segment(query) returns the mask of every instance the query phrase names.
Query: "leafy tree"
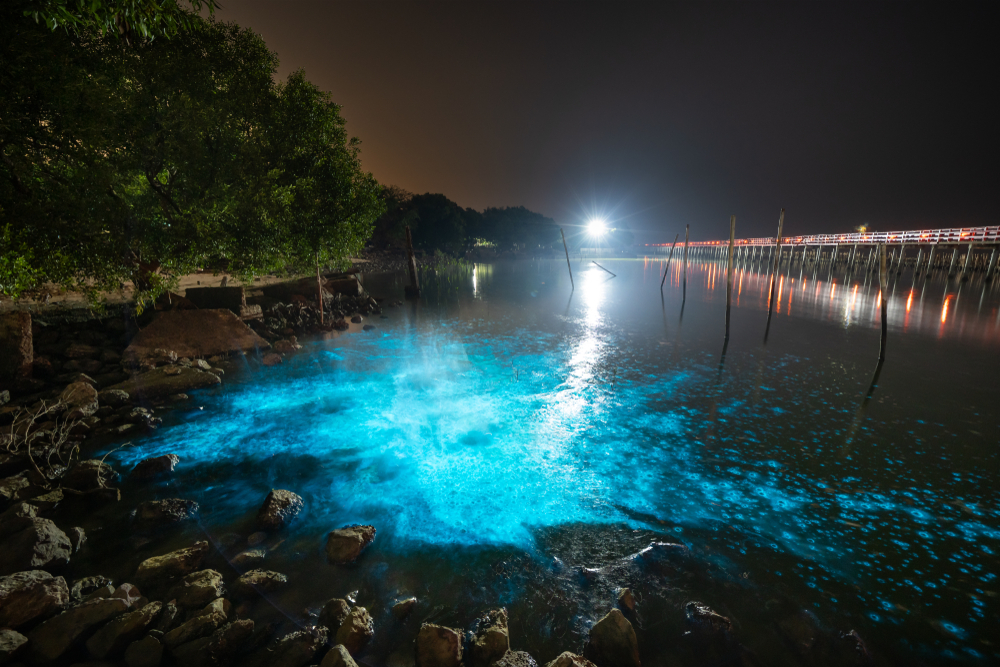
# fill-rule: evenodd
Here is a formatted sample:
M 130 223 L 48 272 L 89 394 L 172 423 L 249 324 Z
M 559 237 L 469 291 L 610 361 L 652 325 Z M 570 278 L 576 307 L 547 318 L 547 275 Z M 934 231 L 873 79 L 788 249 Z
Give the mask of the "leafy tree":
M 517 246 L 531 249 L 550 246 L 559 242 L 559 230 L 554 220 L 543 215 L 529 210 L 522 206 L 516 207 L 494 208 L 486 208 L 482 215 L 482 237 L 496 244 L 504 250 Z
M 60 28 L 77 34 L 94 32 L 124 37 L 127 42 L 138 38 L 173 37 L 179 33 L 200 28 L 203 24 L 196 14 L 205 8 L 212 14 L 219 4 L 214 0 L 187 0 L 190 10 L 182 6 L 175 0 L 30 0 L 26 1 L 6 0 L 18 3 L 22 14 L 53 30 Z
M 439 249 L 454 253 L 463 250 L 466 240 L 464 210 L 457 204 L 442 194 L 427 194 L 413 196 L 408 205 L 414 245 L 426 249 Z
M 391 246 L 402 247 L 405 242 L 405 236 L 404 227 L 414 222 L 414 214 L 410 206 L 413 194 L 397 186 L 384 186 L 380 198 L 385 206 L 385 210 L 375 223 L 371 242 L 380 247 L 387 247 Z

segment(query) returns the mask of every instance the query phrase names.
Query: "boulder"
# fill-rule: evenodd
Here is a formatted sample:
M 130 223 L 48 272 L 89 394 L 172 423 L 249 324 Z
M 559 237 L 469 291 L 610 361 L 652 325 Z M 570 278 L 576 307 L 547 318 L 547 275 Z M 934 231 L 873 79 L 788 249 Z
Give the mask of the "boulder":
M 196 518 L 199 508 L 198 503 L 190 500 L 172 498 L 168 499 L 143 502 L 138 506 L 135 517 L 136 524 L 141 528 L 150 528 L 177 523 Z
M 0 574 L 36 569 L 58 567 L 68 563 L 72 552 L 72 545 L 67 535 L 50 520 L 41 518 L 23 519 L 28 523 L 19 531 L 5 537 L 3 547 L 0 551 Z
M 618 609 L 613 609 L 591 628 L 588 642 L 584 651 L 584 656 L 600 667 L 640 667 L 637 638 L 631 624 Z
M 331 637 L 335 636 L 340 627 L 348 617 L 350 613 L 350 608 L 346 600 L 335 598 L 326 602 L 320 612 L 318 617 L 317 624 L 324 627 L 328 630 Z
M 100 404 L 114 408 L 119 408 L 130 404 L 130 397 L 128 393 L 122 390 L 110 389 L 104 389 L 98 393 L 98 399 Z
M 591 661 L 582 656 L 577 655 L 567 651 L 561 654 L 556 658 L 548 663 L 545 667 L 596 667 Z
M 129 362 L 136 362 L 155 353 L 156 349 L 168 349 L 174 351 L 179 357 L 198 358 L 269 348 L 269 343 L 255 333 L 229 309 L 201 309 L 197 310 L 173 310 L 160 313 L 150 324 L 136 335 L 122 357 Z
M 222 575 L 218 572 L 213 570 L 202 570 L 184 576 L 168 593 L 165 597 L 176 601 L 177 606 L 183 608 L 201 607 L 218 598 L 223 596 L 225 592 Z
M 82 492 L 89 492 L 104 488 L 117 479 L 118 475 L 111 466 L 97 459 L 81 460 L 70 469 L 61 481 L 62 487 Z
M 112 581 L 106 577 L 101 575 L 86 577 L 75 581 L 70 589 L 70 598 L 75 602 L 80 602 L 87 598 L 93 593 L 99 589 L 111 585 Z M 111 592 L 115 588 L 111 586 Z
M 510 649 L 509 643 L 508 620 L 506 609 L 500 609 L 488 611 L 477 622 L 477 628 L 469 650 L 471 667 L 488 667 L 505 655 Z
M 171 652 L 179 646 L 210 635 L 227 620 L 226 615 L 220 611 L 214 611 L 207 614 L 195 616 L 165 634 L 160 642 Z
M 152 557 L 144 561 L 139 565 L 136 575 L 136 579 L 141 582 L 150 581 L 185 575 L 192 573 L 200 566 L 203 559 L 210 549 L 209 543 L 205 541 L 198 541 L 191 547 L 184 548 L 159 556 Z
M 11 628 L 16 630 L 53 615 L 66 607 L 70 599 L 70 593 L 65 579 L 39 570 L 32 570 L 14 574 L 0 578 L 0 627 Z
M 66 531 L 71 543 L 73 553 L 78 553 L 82 546 L 87 540 L 86 533 L 82 527 L 74 527 Z
M 35 663 L 49 663 L 58 660 L 72 647 L 85 640 L 97 629 L 112 619 L 128 611 L 126 602 L 118 598 L 108 598 L 89 601 L 62 613 L 44 622 L 28 634 L 30 660 Z
M 211 387 L 222 383 L 217 375 L 205 372 L 198 369 L 173 366 L 167 366 L 138 374 L 125 381 L 110 387 L 110 389 L 118 389 L 151 401 L 158 400 L 173 395 L 185 393 L 189 391 Z M 199 312 L 197 311 L 180 311 L 184 312 Z
M 242 571 L 259 568 L 264 562 L 267 552 L 263 549 L 249 549 L 239 553 L 231 559 L 230 563 L 238 570 Z
M 338 630 L 334 638 L 335 643 L 344 645 L 352 655 L 360 652 L 374 635 L 374 624 L 373 620 L 364 607 L 355 607 L 351 611 Z
M 66 387 L 59 397 L 59 401 L 67 405 L 67 408 L 71 417 L 87 417 L 93 415 L 99 407 L 98 395 L 97 391 L 92 385 L 85 382 L 74 382 Z
M 177 606 L 175 601 L 171 600 L 164 606 L 155 629 L 161 635 L 167 632 L 175 627 L 180 611 Z
M 130 644 L 140 638 L 155 621 L 159 615 L 162 608 L 162 602 L 150 602 L 140 609 L 119 616 L 102 627 L 86 642 L 86 646 L 91 655 L 98 659 L 121 656 Z
M 399 601 L 394 604 L 391 609 L 391 613 L 396 620 L 401 620 L 410 614 L 417 601 L 417 597 L 410 597 Z
M 149 635 L 139 640 L 133 642 L 126 648 L 124 657 L 127 667 L 157 667 L 161 664 L 164 647 L 156 637 Z
M 27 500 L 46 493 L 46 488 L 40 484 L 41 478 L 33 471 L 24 471 L 12 476 L 0 480 L 0 507 L 20 500 Z
M 28 641 L 27 638 L 14 630 L 3 626 L 0 630 L 0 664 L 5 664 L 14 659 Z
M 345 564 L 355 561 L 361 553 L 375 538 L 376 530 L 372 525 L 353 525 L 332 531 L 328 534 L 326 546 L 327 559 L 332 563 Z
M 257 515 L 257 525 L 264 530 L 277 530 L 287 525 L 301 510 L 304 504 L 301 496 L 286 490 L 272 489 L 266 498 Z
M 528 653 L 521 651 L 508 651 L 504 656 L 493 664 L 493 667 L 537 667 L 537 663 Z
M 632 592 L 629 588 L 625 588 L 620 591 L 617 601 L 619 608 L 626 614 L 634 614 L 636 607 L 636 602 Z
M 219 628 L 209 636 L 200 638 L 176 647 L 172 652 L 177 664 L 186 667 L 205 667 L 227 663 L 244 648 L 244 644 L 252 636 L 254 624 L 252 620 L 246 619 L 227 624 Z
M 288 584 L 288 578 L 283 574 L 276 572 L 256 569 L 245 573 L 239 577 L 233 585 L 233 593 L 242 598 L 250 598 L 258 594 L 268 594 Z
M 423 623 L 416 638 L 415 651 L 415 661 L 416 667 L 459 667 L 462 661 L 463 651 L 463 633 L 459 630 L 433 624 Z
M 138 480 L 144 480 L 151 479 L 172 472 L 179 461 L 179 457 L 173 453 L 160 456 L 147 458 L 140 461 L 135 467 L 130 474 L 130 478 Z
M 262 360 L 261 360 L 264 366 L 271 367 L 281 364 L 283 361 L 282 355 L 273 352 L 263 355 Z
M 351 655 L 344 646 L 339 644 L 332 647 L 320 663 L 320 667 L 357 667 L 357 663 L 353 659 Z
M 327 633 L 325 629 L 318 627 L 291 633 L 279 639 L 265 650 L 256 654 L 247 664 L 251 667 L 301 667 L 310 664 L 317 651 L 327 643 Z
M 685 614 L 687 622 L 694 627 L 699 634 L 706 635 L 714 635 L 726 637 L 731 633 L 732 627 L 730 619 L 719 614 L 703 603 L 692 601 L 685 604 Z
M 11 386 L 19 380 L 31 377 L 34 354 L 31 320 L 31 315 L 26 312 L 12 312 L 0 315 L 0 388 Z

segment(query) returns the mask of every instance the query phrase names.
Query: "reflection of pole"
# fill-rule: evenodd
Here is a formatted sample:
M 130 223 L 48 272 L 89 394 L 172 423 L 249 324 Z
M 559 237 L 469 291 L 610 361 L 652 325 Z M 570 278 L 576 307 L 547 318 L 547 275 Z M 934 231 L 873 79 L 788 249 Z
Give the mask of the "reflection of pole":
M 420 293 L 417 275 L 416 263 L 410 227 L 406 225 L 405 229 L 408 257 L 408 261 L 410 280 L 411 284 L 405 288 L 406 296 L 412 298 L 418 298 Z
M 564 247 L 571 284 L 575 290 L 575 284 L 573 280 L 570 262 L 568 251 L 568 247 L 566 243 L 565 236 L 561 227 L 560 231 L 564 245 Z
M 781 243 L 785 210 L 781 209 L 779 217 L 778 230 L 775 242 L 775 252 L 771 272 L 771 287 L 768 308 L 768 327 L 771 318 L 777 285 L 777 272 L 780 259 L 781 249 Z
M 887 285 L 886 266 L 886 245 L 881 243 L 879 254 L 879 273 L 880 285 L 881 307 L 881 335 L 879 359 L 880 363 L 884 361 L 885 356 L 887 333 L 887 299 L 888 295 L 886 289 Z
M 730 234 L 728 250 L 727 267 L 727 297 L 726 320 L 726 332 L 725 336 L 727 343 L 730 335 L 730 320 L 731 300 L 732 284 L 733 264 L 735 225 L 735 215 L 732 215 L 730 223 Z
M 670 263 L 677 241 L 679 237 L 679 233 L 675 235 L 675 239 L 672 245 L 668 259 L 661 282 L 661 292 L 663 287 L 667 274 L 669 270 Z
M 683 295 L 682 299 L 686 301 L 686 282 L 688 259 L 689 233 L 689 224 L 687 224 L 685 228 L 685 238 L 683 262 L 684 262 L 683 271 Z

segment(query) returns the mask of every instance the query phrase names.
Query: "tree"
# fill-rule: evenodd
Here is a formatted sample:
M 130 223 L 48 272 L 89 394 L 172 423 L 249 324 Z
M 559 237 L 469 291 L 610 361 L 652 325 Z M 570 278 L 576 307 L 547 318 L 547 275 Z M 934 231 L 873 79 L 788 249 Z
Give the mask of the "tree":
M 442 194 L 425 193 L 413 196 L 408 204 L 409 223 L 412 229 L 414 245 L 426 249 L 439 249 L 454 253 L 460 252 L 464 247 L 466 239 L 464 209 Z
M 559 242 L 559 231 L 554 220 L 543 215 L 529 210 L 522 206 L 516 207 L 494 208 L 486 208 L 482 215 L 482 237 L 505 250 L 517 246 L 532 249 L 540 247 L 548 247 Z
M 371 240 L 376 246 L 384 247 L 393 246 L 403 247 L 405 240 L 404 228 L 412 222 L 413 213 L 409 203 L 415 195 L 397 186 L 384 186 L 380 198 L 385 206 L 385 212 L 376 220 Z
M 219 4 L 214 0 L 187 0 L 190 10 L 183 7 L 175 0 L 29 0 L 25 1 L 9 0 L 18 4 L 23 15 L 53 30 L 60 29 L 77 34 L 94 32 L 116 36 L 121 35 L 127 42 L 139 38 L 172 37 L 180 33 L 200 28 L 203 24 L 198 19 L 197 14 L 204 8 L 213 14 Z

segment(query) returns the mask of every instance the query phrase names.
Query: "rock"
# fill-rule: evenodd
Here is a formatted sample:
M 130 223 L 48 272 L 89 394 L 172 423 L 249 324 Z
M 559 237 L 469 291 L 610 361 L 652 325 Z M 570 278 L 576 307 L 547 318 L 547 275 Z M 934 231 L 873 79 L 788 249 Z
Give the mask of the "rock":
M 247 543 L 251 546 L 255 546 L 264 542 L 267 538 L 267 533 L 262 531 L 258 531 L 251 534 L 247 539 Z
M 130 608 L 136 605 L 142 599 L 142 595 L 137 587 L 130 583 L 122 583 L 107 597 L 112 598 L 118 598 L 124 600 Z
M 143 635 L 159 616 L 162 606 L 162 602 L 152 602 L 135 611 L 121 615 L 110 622 L 97 631 L 86 643 L 86 647 L 92 656 L 99 659 L 121 656 L 129 645 Z
M 72 545 L 67 535 L 50 520 L 41 518 L 22 519 L 28 523 L 19 531 L 5 538 L 3 548 L 0 552 L 0 574 L 15 572 L 31 569 L 41 569 L 61 566 L 68 563 L 72 552 Z
M 28 641 L 27 638 L 14 630 L 3 626 L 0 630 L 0 664 L 5 664 L 12 660 L 20 651 Z
M 687 622 L 694 626 L 700 633 L 710 635 L 721 635 L 728 636 L 732 629 L 732 625 L 730 619 L 717 613 L 703 603 L 692 601 L 685 604 L 685 614 Z
M 101 575 L 86 577 L 75 581 L 70 591 L 70 598 L 75 602 L 79 602 L 83 600 L 99 589 L 112 584 L 111 580 Z M 114 588 L 110 589 L 113 593 Z
M 247 572 L 239 577 L 233 585 L 234 594 L 243 598 L 250 598 L 257 594 L 265 594 L 270 593 L 286 585 L 288 580 L 284 574 L 259 569 Z
M 0 391 L 0 406 L 6 405 L 10 400 L 10 394 L 9 390 L 4 390 Z
M 191 618 L 198 616 L 208 615 L 214 613 L 221 613 L 224 617 L 228 619 L 230 615 L 232 604 L 226 599 L 220 597 L 206 605 L 203 609 L 192 614 Z
M 239 553 L 231 559 L 230 563 L 238 570 L 243 571 L 259 568 L 265 559 L 267 552 L 263 549 L 249 549 Z
M 281 355 L 271 352 L 273 353 L 268 353 L 263 356 L 262 362 L 264 366 L 271 367 L 282 363 L 283 359 Z
M 537 667 L 537 663 L 528 653 L 521 651 L 508 651 L 502 658 L 493 663 L 493 667 Z
M 359 296 L 364 292 L 357 278 L 353 277 L 331 279 L 325 282 L 324 287 L 332 293 L 354 296 Z
M 142 528 L 148 528 L 177 523 L 196 518 L 199 508 L 198 503 L 189 500 L 172 498 L 168 499 L 142 502 L 138 507 L 135 518 L 136 524 Z
M 618 606 L 626 613 L 634 613 L 635 611 L 636 604 L 634 596 L 632 592 L 629 588 L 625 588 L 620 591 L 617 602 Z
M 226 615 L 216 610 L 208 614 L 196 616 L 192 618 L 166 633 L 160 642 L 170 651 L 184 644 L 210 635 L 219 627 L 226 622 Z
M 78 553 L 80 549 L 87 539 L 84 529 L 80 527 L 72 527 L 67 533 L 71 543 L 73 553 Z
M 156 349 L 169 348 L 182 357 L 192 358 L 243 352 L 268 348 L 269 344 L 255 333 L 229 309 L 200 309 L 196 310 L 174 310 L 161 312 L 148 326 L 137 334 L 122 356 L 127 361 L 137 361 L 153 354 Z
M 45 493 L 46 489 L 35 481 L 41 481 L 33 471 L 24 471 L 14 475 L 0 480 L 0 506 L 20 500 L 26 500 Z
M 34 354 L 31 319 L 31 315 L 26 312 L 11 312 L 0 315 L 0 387 L 12 384 L 21 379 L 31 377 Z
M 157 638 L 148 635 L 140 640 L 135 641 L 126 648 L 124 657 L 127 667 L 157 667 L 161 664 L 164 647 Z
M 140 480 L 152 479 L 161 475 L 172 472 L 179 461 L 179 457 L 173 453 L 161 456 L 148 458 L 144 459 L 137 464 L 130 474 L 130 478 Z
M 253 633 L 253 620 L 240 620 L 226 625 L 216 630 L 211 636 L 200 638 L 177 647 L 172 652 L 177 664 L 186 667 L 201 667 L 205 666 L 223 664 L 243 649 L 245 643 Z
M 631 624 L 618 609 L 613 609 L 591 628 L 589 639 L 584 651 L 584 656 L 593 662 L 599 667 L 640 667 L 637 638 Z
M 351 322 L 356 324 L 360 324 L 364 319 L 361 315 L 356 315 L 351 318 Z
M 167 398 L 172 402 L 180 402 L 189 400 L 189 396 L 184 393 L 178 393 L 170 396 Z
M 257 515 L 257 525 L 264 530 L 277 530 L 287 525 L 301 510 L 304 504 L 301 496 L 286 490 L 272 489 L 266 498 Z
M 70 593 L 64 577 L 55 577 L 45 571 L 32 570 L 14 574 L 0 578 L 0 627 L 18 629 L 53 615 L 66 607 L 70 600 Z
M 334 598 L 325 603 L 318 617 L 317 624 L 327 628 L 331 637 L 335 636 L 340 627 L 348 617 L 350 613 L 350 608 L 348 604 L 344 599 Z
M 101 351 L 100 356 L 101 361 L 107 364 L 118 364 L 120 361 L 121 357 L 122 356 L 115 351 L 110 349 L 105 349 Z
M 401 620 L 410 614 L 417 601 L 417 597 L 410 597 L 395 603 L 391 609 L 391 613 L 396 620 Z
M 130 404 L 130 396 L 126 391 L 115 389 L 105 389 L 97 394 L 100 404 L 115 408 L 123 407 Z
M 217 385 L 222 382 L 217 375 L 192 368 L 166 367 L 159 368 L 135 375 L 128 380 L 112 386 L 108 389 L 122 390 L 133 396 L 139 396 L 146 400 L 153 401 L 170 396 Z M 177 369 L 172 376 L 166 372 L 170 368 Z M 177 311 L 181 312 L 199 312 L 197 311 Z
M 225 591 L 222 575 L 218 572 L 213 570 L 202 570 L 185 576 L 165 595 L 166 599 L 174 599 L 178 607 L 184 608 L 201 607 L 215 599 L 224 595 Z
M 90 359 L 96 357 L 100 354 L 101 350 L 94 346 L 81 343 L 73 343 L 68 346 L 63 353 L 63 356 L 69 359 Z
M 162 422 L 162 419 L 158 418 L 153 415 L 152 411 L 146 408 L 137 407 L 130 410 L 122 416 L 126 422 L 150 428 L 154 428 Z
M 192 367 L 198 368 L 202 370 L 207 371 L 211 369 L 211 365 L 203 359 L 194 359 L 191 363 Z
M 301 667 L 310 663 L 317 652 L 327 641 L 327 634 L 325 629 L 316 627 L 309 630 L 303 630 L 286 635 L 262 652 L 246 663 L 252 667 Z
M 352 655 L 361 651 L 374 635 L 374 622 L 364 607 L 355 607 L 351 611 L 338 630 L 334 639 L 335 643 L 344 645 Z
M 459 667 L 462 661 L 463 648 L 461 631 L 447 627 L 424 623 L 421 627 L 416 639 L 416 667 Z
M 470 646 L 470 666 L 475 667 L 490 667 L 494 661 L 498 660 L 510 650 L 506 609 L 490 610 L 477 621 L 478 626 Z
M 376 328 L 374 325 L 370 324 L 366 324 L 362 327 L 363 331 L 370 331 L 375 329 Z
M 67 405 L 70 417 L 85 417 L 93 415 L 99 407 L 97 390 L 89 384 L 84 382 L 74 382 L 66 387 L 59 397 L 59 401 Z
M 357 663 L 353 659 L 345 646 L 339 644 L 332 647 L 320 663 L 320 667 L 357 667 Z
M 298 344 L 295 336 L 292 336 L 287 339 L 280 339 L 274 342 L 273 347 L 275 352 L 284 354 L 294 352 L 302 348 L 302 345 Z
M 28 651 L 33 663 L 47 663 L 56 661 L 75 645 L 83 641 L 98 628 L 127 610 L 127 605 L 123 600 L 116 598 L 89 601 L 62 613 L 44 622 L 28 634 L 29 644 Z
M 116 589 L 113 585 L 109 584 L 95 589 L 84 598 L 84 601 L 89 601 L 97 599 L 101 599 L 110 598 L 114 593 Z M 122 599 L 128 604 L 130 605 L 130 601 L 123 598 Z
M 328 560 L 332 563 L 346 564 L 355 561 L 361 553 L 375 538 L 376 530 L 373 526 L 365 525 L 352 525 L 330 532 L 327 539 L 326 550 Z
M 63 478 L 61 482 L 63 487 L 82 492 L 88 492 L 107 487 L 117 479 L 118 475 L 111 466 L 97 459 L 82 460 L 72 467 Z
M 139 565 L 136 575 L 136 579 L 141 582 L 186 575 L 195 571 L 200 566 L 203 559 L 210 549 L 209 543 L 205 541 L 198 541 L 191 547 L 181 549 L 159 556 L 152 557 L 144 561 Z
M 179 610 L 175 602 L 172 600 L 164 606 L 155 630 L 160 633 L 161 636 L 170 630 L 175 626 L 175 622 L 179 615 Z
M 545 667 L 596 667 L 591 661 L 582 656 L 577 655 L 567 651 L 561 654 L 555 659 L 548 663 Z

